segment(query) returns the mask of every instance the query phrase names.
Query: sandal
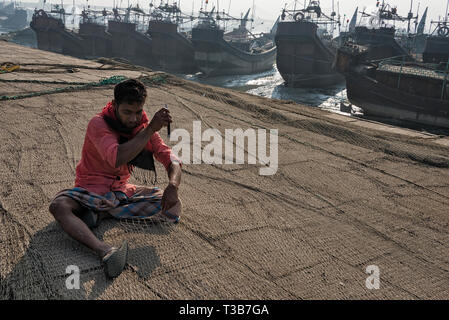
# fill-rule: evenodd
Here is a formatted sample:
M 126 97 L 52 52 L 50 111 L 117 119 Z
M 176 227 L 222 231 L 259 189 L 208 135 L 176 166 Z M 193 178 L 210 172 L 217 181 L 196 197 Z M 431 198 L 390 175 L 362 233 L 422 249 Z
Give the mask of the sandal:
M 103 257 L 102 262 L 104 265 L 105 274 L 111 278 L 115 278 L 121 274 L 126 264 L 128 256 L 128 244 L 125 240 L 119 248 L 114 247 Z

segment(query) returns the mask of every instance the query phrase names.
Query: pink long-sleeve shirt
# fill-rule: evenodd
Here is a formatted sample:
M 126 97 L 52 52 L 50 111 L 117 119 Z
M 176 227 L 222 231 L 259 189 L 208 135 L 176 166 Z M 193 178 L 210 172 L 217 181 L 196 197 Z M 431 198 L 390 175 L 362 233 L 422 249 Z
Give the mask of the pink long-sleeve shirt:
M 127 163 L 115 169 L 115 166 L 119 143 L 119 134 L 111 129 L 100 115 L 96 115 L 89 123 L 85 137 L 81 158 L 76 168 L 76 174 L 75 187 L 80 187 L 97 194 L 103 195 L 111 191 L 121 191 L 130 197 L 136 192 L 136 186 L 128 183 L 130 176 Z M 156 132 L 151 137 L 146 147 L 149 151 L 153 152 L 154 158 L 161 163 L 168 170 L 170 165 L 174 159 L 179 160 L 172 152 L 170 148 L 166 145 L 158 133 Z

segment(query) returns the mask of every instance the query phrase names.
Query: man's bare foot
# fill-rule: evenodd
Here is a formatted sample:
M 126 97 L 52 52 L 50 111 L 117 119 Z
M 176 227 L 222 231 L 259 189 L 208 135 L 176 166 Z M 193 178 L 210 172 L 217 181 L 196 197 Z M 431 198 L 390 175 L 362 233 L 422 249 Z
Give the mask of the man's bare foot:
M 103 260 L 107 255 L 112 253 L 116 248 L 113 247 L 105 243 L 104 244 L 97 252 L 98 256 Z

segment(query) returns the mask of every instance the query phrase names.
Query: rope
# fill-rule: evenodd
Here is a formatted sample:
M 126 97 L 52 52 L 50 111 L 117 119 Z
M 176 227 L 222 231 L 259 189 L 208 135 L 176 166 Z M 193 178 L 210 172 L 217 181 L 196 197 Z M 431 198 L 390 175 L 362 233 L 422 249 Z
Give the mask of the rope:
M 153 77 L 143 76 L 138 79 L 146 85 L 149 86 L 157 84 L 165 84 L 167 80 L 168 75 L 166 74 L 158 74 Z
M 1 79 L 0 77 L 0 82 L 11 83 L 26 83 L 45 84 L 58 84 L 77 85 L 86 85 L 89 83 L 85 82 L 77 82 L 57 81 L 52 81 L 38 80 L 34 80 L 14 79 Z
M 80 71 L 77 69 L 98 70 L 140 70 L 145 68 L 126 62 L 122 61 L 118 61 L 114 59 L 103 58 L 99 58 L 93 61 L 103 64 L 98 67 L 87 66 L 83 65 L 64 64 L 44 63 L 23 63 L 21 64 L 9 62 L 0 63 L 0 74 L 3 73 L 15 71 L 29 73 L 60 73 L 60 70 L 53 70 L 56 69 L 65 69 L 64 72 L 70 72 L 72 73 Z M 43 66 L 48 68 L 34 69 L 36 68 L 22 68 L 19 66 Z M 105 67 L 105 65 L 110 65 L 109 67 Z
M 9 62 L 5 62 L 5 63 L 0 64 L 0 74 L 4 73 L 8 73 L 13 72 L 20 69 L 20 65 Z
M 12 96 L 0 96 L 0 101 L 13 100 L 23 99 L 27 98 L 40 96 L 50 94 L 87 90 L 91 88 L 118 84 L 127 78 L 123 76 L 112 76 L 112 77 L 101 80 L 97 82 L 92 82 L 77 86 L 71 85 L 67 87 L 37 92 L 33 92 L 25 94 Z M 31 81 L 33 80 L 28 80 Z
M 99 81 L 86 83 L 78 82 L 52 81 L 26 80 L 6 80 L 0 79 L 0 82 L 12 82 L 35 83 L 62 84 L 68 84 L 69 86 L 62 88 L 58 88 L 50 90 L 35 92 L 12 96 L 0 96 L 0 101 L 14 100 L 23 99 L 45 95 L 58 93 L 69 92 L 73 92 L 77 91 L 88 90 L 92 88 L 96 88 L 104 86 L 115 85 L 127 79 L 125 76 L 114 76 L 102 79 Z M 157 74 L 152 77 L 148 76 L 141 77 L 138 79 L 148 86 L 167 83 L 166 82 L 168 75 L 164 74 Z

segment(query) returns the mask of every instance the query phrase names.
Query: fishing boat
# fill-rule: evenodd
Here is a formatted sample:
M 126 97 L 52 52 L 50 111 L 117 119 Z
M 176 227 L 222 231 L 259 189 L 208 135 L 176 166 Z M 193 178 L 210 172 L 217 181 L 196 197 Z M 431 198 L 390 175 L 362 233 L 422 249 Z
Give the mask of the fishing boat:
M 410 27 L 410 20 L 409 25 L 407 33 L 397 38 L 399 42 L 410 54 L 414 55 L 416 60 L 422 60 L 422 55 L 425 49 L 427 35 L 425 33 L 425 27 L 427 19 L 428 7 L 427 7 L 424 12 L 418 25 L 417 21 L 419 17 L 419 13 L 415 18 L 415 28 L 414 32 L 411 32 Z M 409 12 L 409 16 L 411 15 Z
M 82 11 L 78 31 L 66 29 L 65 17 L 68 13 L 75 17 L 75 12 L 67 13 L 56 4 L 49 13 L 43 10 L 36 10 L 33 16 L 31 27 L 37 34 L 39 49 L 51 51 L 84 58 L 108 57 L 121 58 L 135 64 L 157 69 L 182 73 L 192 73 L 197 71 L 194 58 L 193 43 L 178 31 L 178 25 L 181 19 L 192 19 L 182 14 L 176 4 L 170 5 L 166 4 L 155 8 L 148 13 L 137 6 L 124 9 L 116 7 L 110 11 L 105 9 L 101 10 L 95 10 L 88 7 Z
M 447 61 L 449 58 L 449 35 L 443 36 L 430 36 L 426 38 L 425 47 L 423 53 L 423 62 L 435 63 Z
M 186 20 L 191 20 L 191 17 L 184 15 L 175 2 L 173 5 L 165 4 L 155 8 L 150 15 L 149 27 L 147 33 L 151 36 L 152 42 L 152 67 L 179 73 L 193 73 L 197 71 L 194 56 L 194 50 L 193 43 L 185 35 L 180 33 L 178 29 L 180 23 Z
M 373 62 L 367 62 L 364 52 L 352 47 L 343 47 L 338 50 L 335 66 L 337 70 L 345 76 L 348 98 L 351 103 L 363 109 L 364 115 L 416 123 L 422 125 L 449 128 L 449 88 L 448 84 L 449 76 L 449 60 L 444 64 L 432 64 L 409 61 L 403 58 L 391 58 Z
M 97 14 L 99 14 L 105 18 L 109 15 L 105 8 L 103 11 L 83 10 L 81 14 L 82 19 L 79 24 L 79 29 L 78 33 L 82 40 L 83 51 L 86 58 L 105 57 L 112 57 L 112 43 L 113 41 L 111 33 L 108 32 L 105 24 L 98 23 L 97 18 Z
M 425 43 L 425 47 L 423 51 L 423 62 L 434 63 L 446 62 L 449 58 L 449 22 L 447 17 L 446 20 L 442 22 L 431 22 L 438 24 L 432 33 L 432 34 L 427 37 Z M 448 17 L 448 14 L 445 15 Z M 449 0 L 448 5 L 449 7 Z
M 57 5 L 55 5 L 52 10 L 48 13 L 42 9 L 38 10 L 35 10 L 30 25 L 31 29 L 35 31 L 37 40 L 38 49 L 84 58 L 85 57 L 83 44 L 82 43 L 82 39 L 77 33 L 67 30 L 64 23 L 65 11 Z
M 134 10 L 136 17 L 145 16 L 140 13 L 140 8 L 134 9 L 131 7 L 127 7 L 124 15 L 120 13 L 118 8 L 113 8 L 113 19 L 108 20 L 108 31 L 112 36 L 112 54 L 114 57 L 118 57 L 126 59 L 134 63 L 139 65 L 151 67 L 153 59 L 153 42 L 149 34 L 147 34 L 138 30 L 138 24 L 136 20 L 132 21 L 131 18 L 131 14 Z
M 237 19 L 232 17 L 225 13 L 215 14 L 214 9 L 210 12 L 201 10 L 198 23 L 192 30 L 192 40 L 195 52 L 194 57 L 197 66 L 205 76 L 238 75 L 259 73 L 272 69 L 276 58 L 276 48 L 273 41 L 269 39 L 264 35 L 260 36 L 254 35 L 245 27 L 248 20 L 248 13 L 243 19 Z M 226 34 L 224 29 L 218 25 L 220 21 L 240 21 L 240 29 Z
M 5 3 L 0 3 L 0 27 L 7 29 L 14 30 L 23 29 L 28 25 L 27 16 L 27 11 L 24 9 L 18 6 L 13 2 L 7 4 Z
M 319 1 L 310 1 L 308 6 L 304 9 L 296 10 L 288 10 L 284 8 L 277 29 L 275 40 L 278 51 L 276 60 L 278 69 L 285 82 L 285 85 L 293 87 L 325 87 L 344 82 L 344 78 L 333 69 L 332 67 L 338 45 L 333 39 L 332 34 L 334 27 L 338 25 L 335 12 L 332 12 L 329 16 L 322 12 Z M 326 31 L 330 25 L 331 32 Z
M 429 34 L 425 34 L 425 27 L 427 20 L 428 7 L 426 8 L 419 23 L 417 23 L 418 15 L 414 17 L 410 10 L 408 18 L 416 19 L 415 24 L 415 31 L 410 33 L 410 19 L 407 33 L 403 34 L 401 38 L 397 37 L 401 40 L 402 47 L 406 48 L 408 52 L 414 55 L 417 60 L 427 63 L 445 63 L 449 58 L 449 17 L 448 13 L 449 9 L 449 0 L 447 1 L 445 18 L 442 20 L 430 22 L 430 30 Z
M 395 22 L 408 22 L 409 27 L 411 20 L 416 19 L 411 12 L 405 17 L 398 15 L 398 7 L 394 7 L 382 0 L 382 3 L 378 2 L 376 11 L 371 13 L 363 11 L 359 12 L 357 7 L 350 24 L 348 32 L 345 35 L 344 40 L 339 43 L 346 46 L 346 43 L 352 43 L 356 45 L 365 47 L 365 58 L 368 60 L 379 60 L 392 57 L 407 56 L 407 59 L 412 59 L 408 50 L 397 42 Z M 359 24 L 357 25 L 358 12 L 362 15 Z

